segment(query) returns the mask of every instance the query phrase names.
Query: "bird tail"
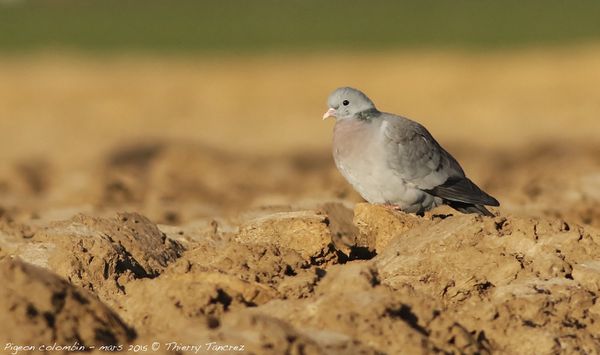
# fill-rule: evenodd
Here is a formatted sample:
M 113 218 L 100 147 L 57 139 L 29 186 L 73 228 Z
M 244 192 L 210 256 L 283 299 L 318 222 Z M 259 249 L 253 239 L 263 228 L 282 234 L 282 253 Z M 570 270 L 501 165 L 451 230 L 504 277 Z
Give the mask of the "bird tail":
M 447 200 L 446 203 L 451 207 L 463 213 L 475 213 L 486 216 L 495 217 L 485 206 L 477 204 L 473 204 L 455 201 L 451 201 Z

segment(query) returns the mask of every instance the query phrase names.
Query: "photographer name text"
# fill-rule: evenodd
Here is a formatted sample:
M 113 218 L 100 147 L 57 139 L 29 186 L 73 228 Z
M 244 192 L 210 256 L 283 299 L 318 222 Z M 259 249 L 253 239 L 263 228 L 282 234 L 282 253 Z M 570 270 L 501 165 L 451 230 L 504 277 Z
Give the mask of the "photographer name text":
M 94 350 L 113 352 L 117 351 L 138 353 L 155 352 L 161 350 L 191 353 L 232 352 L 244 352 L 246 347 L 242 344 L 223 344 L 215 342 L 209 342 L 202 344 L 190 344 L 172 341 L 173 342 L 158 342 L 156 341 L 148 344 L 109 345 L 93 346 L 86 346 L 77 342 L 70 344 L 59 344 L 55 343 L 51 344 L 33 345 L 9 343 L 5 343 L 4 351 L 14 355 L 26 352 L 84 352 Z

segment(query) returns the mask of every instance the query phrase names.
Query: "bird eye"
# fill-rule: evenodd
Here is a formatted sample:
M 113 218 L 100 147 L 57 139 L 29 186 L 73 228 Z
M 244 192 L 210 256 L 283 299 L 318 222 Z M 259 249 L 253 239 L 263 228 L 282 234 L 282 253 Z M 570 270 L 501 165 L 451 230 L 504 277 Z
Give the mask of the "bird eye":
M 341 103 L 345 106 L 348 106 L 349 105 L 349 101 L 348 100 L 345 100 Z

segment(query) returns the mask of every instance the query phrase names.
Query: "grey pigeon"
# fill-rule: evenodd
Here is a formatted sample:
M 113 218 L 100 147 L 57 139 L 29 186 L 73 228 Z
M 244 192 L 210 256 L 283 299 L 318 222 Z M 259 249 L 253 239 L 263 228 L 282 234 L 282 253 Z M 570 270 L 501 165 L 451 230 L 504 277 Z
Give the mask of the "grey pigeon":
M 406 212 L 422 215 L 426 211 L 442 204 L 446 204 L 463 213 L 476 213 L 488 216 L 494 216 L 484 206 L 499 206 L 499 202 L 477 186 L 467 177 L 456 159 L 443 148 L 422 125 L 407 118 L 388 113 L 380 112 L 365 94 L 355 88 L 343 87 L 335 90 L 328 98 L 328 110 L 322 118 L 336 117 L 333 140 L 333 154 L 336 165 L 340 172 L 365 200 L 371 203 L 388 205 Z

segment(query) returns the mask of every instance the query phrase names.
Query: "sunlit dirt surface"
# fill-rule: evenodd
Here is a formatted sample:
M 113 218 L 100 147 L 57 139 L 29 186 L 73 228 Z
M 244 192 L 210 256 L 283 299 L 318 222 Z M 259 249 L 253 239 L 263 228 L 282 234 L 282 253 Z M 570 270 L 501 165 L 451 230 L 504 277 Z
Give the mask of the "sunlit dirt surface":
M 17 344 L 74 343 L 119 345 L 165 343 L 198 344 L 244 345 L 244 350 L 256 353 L 422 353 L 445 351 L 472 353 L 600 353 L 600 230 L 600 48 L 581 48 L 486 53 L 439 52 L 263 56 L 215 58 L 86 57 L 69 55 L 0 58 L 0 278 L 6 286 L 0 293 L 1 340 Z M 402 114 L 421 122 L 460 161 L 470 177 L 501 202 L 494 219 L 461 214 L 443 207 L 419 218 L 364 204 L 335 170 L 330 154 L 331 122 L 321 120 L 327 96 L 335 87 L 347 85 L 363 89 L 381 110 Z

